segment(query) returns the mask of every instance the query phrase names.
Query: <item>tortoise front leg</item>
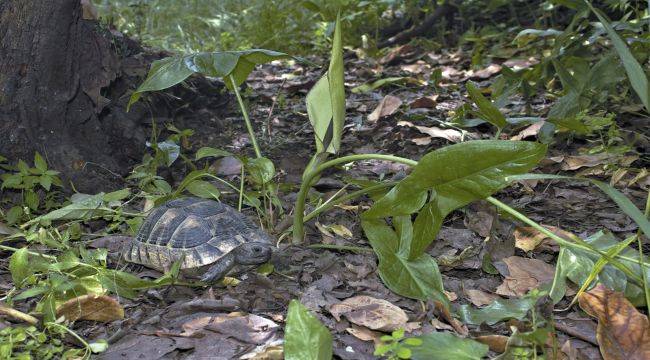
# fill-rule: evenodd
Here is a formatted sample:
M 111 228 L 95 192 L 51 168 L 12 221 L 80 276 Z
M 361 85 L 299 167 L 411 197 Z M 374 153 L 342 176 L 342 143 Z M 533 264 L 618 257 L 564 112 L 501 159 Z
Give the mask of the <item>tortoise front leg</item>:
M 220 259 L 203 274 L 200 281 L 207 283 L 213 283 L 221 279 L 226 276 L 229 271 L 235 266 L 235 255 L 231 253 L 226 255 Z

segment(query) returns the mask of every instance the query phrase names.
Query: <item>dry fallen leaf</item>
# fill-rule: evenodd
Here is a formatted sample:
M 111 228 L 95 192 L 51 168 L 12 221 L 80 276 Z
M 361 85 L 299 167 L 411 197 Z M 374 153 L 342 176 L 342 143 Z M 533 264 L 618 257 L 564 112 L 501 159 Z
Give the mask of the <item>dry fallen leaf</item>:
M 419 108 L 423 108 L 434 109 L 436 106 L 438 95 L 434 95 L 432 96 L 424 96 L 416 99 L 412 101 L 408 106 L 412 109 Z
M 492 64 L 487 67 L 479 70 L 470 70 L 466 72 L 466 76 L 473 79 L 486 79 L 500 72 L 502 67 L 500 65 L 496 64 Z
M 479 307 L 491 304 L 494 301 L 501 298 L 497 295 L 485 292 L 480 290 L 474 289 L 465 289 L 465 292 L 469 301 L 476 306 Z
M 430 70 L 430 65 L 425 62 L 421 60 L 420 60 L 413 64 L 405 65 L 400 66 L 401 70 L 414 74 L 419 74 Z
M 81 296 L 71 299 L 60 305 L 57 309 L 57 317 L 63 316 L 67 321 L 86 320 L 90 320 L 102 322 L 110 322 L 116 320 L 124 319 L 124 310 L 120 304 L 114 299 L 108 296 L 91 294 Z
M 555 270 L 553 266 L 546 263 L 540 260 L 520 257 L 516 256 L 511 256 L 502 260 L 507 266 L 509 274 L 505 278 L 502 284 L 497 288 L 496 293 L 505 296 L 509 296 L 520 297 L 524 295 L 530 290 L 538 287 L 543 284 L 552 282 Z
M 598 318 L 597 337 L 603 359 L 608 360 L 643 360 L 650 359 L 650 324 L 647 317 L 638 311 L 625 297 L 623 293 L 614 291 L 607 288 L 603 284 L 599 284 L 589 291 L 580 295 L 579 300 L 580 307 L 591 316 Z
M 504 65 L 512 69 L 512 70 L 517 71 L 530 67 L 540 62 L 536 59 L 532 57 L 531 57 L 527 59 L 510 59 L 504 62 L 503 65 Z
M 411 127 L 416 129 L 422 133 L 426 134 L 433 138 L 443 138 L 452 142 L 460 142 L 462 139 L 462 132 L 454 129 L 443 129 L 436 127 L 431 127 L 419 126 L 407 121 L 400 121 L 396 124 L 399 126 L 404 126 Z
M 263 317 L 253 314 L 246 314 L 237 312 L 228 314 L 221 314 L 213 316 L 200 317 L 187 322 L 182 325 L 183 331 L 183 336 L 190 337 L 199 332 L 205 329 L 220 333 L 234 338 L 243 342 L 260 345 L 268 342 L 279 329 L 279 325 L 272 321 Z
M 330 306 L 330 312 L 338 322 L 343 315 L 352 323 L 374 330 L 385 331 L 392 331 L 400 328 L 404 328 L 409 318 L 402 309 L 385 300 L 375 298 L 368 296 L 357 296 L 347 299 L 340 303 Z
M 478 336 L 473 339 L 489 346 L 490 350 L 499 353 L 505 352 L 508 339 L 508 337 L 503 335 L 486 335 L 482 336 Z
M 352 327 L 346 329 L 346 331 L 352 335 L 360 340 L 365 341 L 372 341 L 376 344 L 381 343 L 380 338 L 383 334 L 380 332 L 371 330 L 365 327 L 359 326 L 352 323 Z
M 380 102 L 373 112 L 368 116 L 368 121 L 375 122 L 381 118 L 389 116 L 395 113 L 402 104 L 402 100 L 397 97 L 390 95 L 386 95 Z
M 514 231 L 515 243 L 516 247 L 527 252 L 535 249 L 540 245 L 544 247 L 546 250 L 559 251 L 559 246 L 549 237 L 537 230 L 531 227 L 519 227 Z M 542 225 L 553 233 L 565 239 L 572 239 L 575 235 L 560 228 L 548 225 Z
M 612 156 L 609 154 L 597 154 L 595 155 L 586 155 L 568 156 L 564 157 L 561 169 L 567 171 L 572 170 L 576 170 L 582 167 L 592 167 L 606 163 Z
M 545 121 L 539 121 L 525 128 L 516 135 L 511 137 L 510 140 L 514 140 L 517 141 L 522 140 L 529 137 L 536 137 L 539 133 L 539 132 L 545 123 Z

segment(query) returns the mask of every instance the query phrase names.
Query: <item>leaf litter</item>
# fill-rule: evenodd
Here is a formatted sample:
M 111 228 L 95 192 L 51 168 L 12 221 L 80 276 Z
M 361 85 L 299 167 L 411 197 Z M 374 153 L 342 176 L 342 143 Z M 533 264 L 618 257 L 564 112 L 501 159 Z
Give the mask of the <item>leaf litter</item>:
M 368 359 L 383 334 L 405 327 L 430 346 L 456 347 L 463 356 L 484 356 L 489 348 L 492 355 L 506 351 L 506 342 L 512 333 L 503 321 L 522 321 L 543 296 L 530 293 L 553 282 L 557 246 L 546 236 L 528 228 L 509 226 L 507 219 L 495 220 L 493 213 L 468 210 L 455 212 L 447 219 L 429 253 L 436 258 L 448 257 L 442 272 L 446 291 L 457 295 L 453 302 L 467 328 L 434 304 L 407 299 L 389 290 L 377 276 L 377 261 L 373 253 L 356 253 L 282 245 L 274 265 L 277 271 L 268 275 L 246 274 L 237 285 L 207 289 L 176 286 L 140 294 L 136 299 L 98 297 L 69 300 L 57 309 L 70 321 L 78 320 L 74 329 L 89 339 L 109 338 L 111 347 L 99 359 L 136 358 L 147 359 L 178 358 L 196 359 L 217 354 L 223 358 L 282 357 L 281 342 L 290 301 L 298 298 L 305 308 L 291 312 L 316 328 L 317 319 L 331 335 L 332 353 L 343 359 Z M 465 81 L 490 79 L 502 70 L 497 63 L 478 70 L 469 69 L 466 54 L 423 51 L 416 46 L 406 45 L 393 50 L 381 60 L 385 79 L 399 79 L 403 70 L 414 75 L 429 75 L 435 69 L 441 70 L 441 87 L 434 94 L 409 80 L 391 80 L 377 86 L 370 74 L 347 80 L 357 85 L 372 85 L 351 95 L 348 101 L 373 112 L 348 110 L 355 125 L 345 129 L 342 144 L 343 151 L 352 152 L 366 148 L 418 158 L 429 150 L 465 139 L 479 139 L 487 136 L 476 128 L 441 127 L 451 111 L 466 100 L 447 86 Z M 647 318 L 624 299 L 620 293 L 599 286 L 580 296 L 580 306 L 598 321 L 598 330 L 574 308 L 555 319 L 564 341 L 560 349 L 569 357 L 591 353 L 598 345 L 607 359 L 636 359 L 648 343 Z M 542 220 L 557 235 L 565 228 L 583 237 L 599 229 L 604 220 L 613 220 L 611 204 L 597 191 L 559 181 L 549 184 L 515 185 L 500 194 L 516 207 L 525 208 L 534 220 Z M 289 153 L 293 158 L 308 159 L 313 132 L 303 127 L 305 107 L 299 99 L 287 98 L 287 107 L 275 110 L 277 119 L 267 141 L 275 145 L 269 156 L 285 173 L 285 179 L 298 181 L 301 169 L 290 166 L 297 161 L 283 161 Z M 307 226 L 309 242 L 318 244 L 324 232 L 336 245 L 369 246 L 355 219 L 367 202 L 359 201 L 335 208 Z M 268 64 L 253 72 L 248 84 L 263 94 L 251 104 L 253 118 L 267 118 L 271 99 L 281 92 L 302 92 L 319 77 L 317 71 L 303 70 L 306 79 L 284 88 L 278 78 L 286 68 Z M 607 174 L 607 165 L 630 166 L 637 158 L 579 154 L 579 149 L 571 148 L 553 152 L 541 170 L 574 172 L 597 168 Z M 352 178 L 375 176 L 399 178 L 406 174 L 406 168 L 372 160 L 351 168 L 345 175 Z M 218 174 L 227 178 L 239 175 L 242 163 L 235 157 L 226 157 L 212 164 Z M 530 125 L 514 135 L 522 139 L 538 137 L 543 122 Z M 503 65 L 525 70 L 539 61 L 533 58 L 506 61 Z M 644 178 L 631 182 L 635 175 L 630 174 L 620 180 L 629 183 L 631 197 L 636 199 Z M 224 124 L 233 133 L 244 133 L 240 123 L 231 119 Z M 620 224 L 610 230 L 624 236 L 637 229 Z M 241 140 L 228 139 L 225 147 L 236 152 L 242 145 Z M 349 67 L 366 68 L 372 66 L 358 59 L 350 61 Z M 413 358 L 432 358 L 425 345 Z M 107 322 L 105 330 L 91 325 L 84 319 Z M 0 223 L 0 232 L 7 235 L 17 230 Z M 127 334 L 110 339 L 122 326 Z M 403 116 L 396 116 L 405 103 L 408 107 Z M 410 86 L 395 89 L 402 81 Z M 436 324 L 445 331 L 436 334 Z M 552 201 L 553 196 L 567 201 Z

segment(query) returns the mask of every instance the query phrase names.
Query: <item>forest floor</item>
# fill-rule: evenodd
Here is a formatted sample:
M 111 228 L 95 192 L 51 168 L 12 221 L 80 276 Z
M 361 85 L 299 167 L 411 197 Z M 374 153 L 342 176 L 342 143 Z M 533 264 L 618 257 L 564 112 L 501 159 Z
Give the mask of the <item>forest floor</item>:
M 408 316 L 408 322 L 400 324 L 411 335 L 446 330 L 488 342 L 492 357 L 502 351 L 517 319 L 481 325 L 463 324 L 440 312 L 433 304 L 405 298 L 390 291 L 376 273 L 377 260 L 361 230 L 358 214 L 371 203 L 366 197 L 334 207 L 308 223 L 305 245 L 291 245 L 290 237 L 283 236 L 273 258 L 274 273 L 247 273 L 229 285 L 197 288 L 176 286 L 147 290 L 134 299 L 117 298 L 125 310 L 125 318 L 107 324 L 80 320 L 71 327 L 85 339 L 109 338 L 110 346 L 99 359 L 183 359 L 280 358 L 282 334 L 289 301 L 298 298 L 333 334 L 335 355 L 342 359 L 370 359 L 381 334 L 369 321 L 396 321 L 395 314 L 376 304 L 361 303 L 357 295 L 386 300 Z M 465 140 L 494 138 L 494 128 L 486 124 L 463 128 L 449 125 L 450 112 L 467 102 L 463 84 L 470 79 L 485 88 L 496 77 L 505 58 L 495 58 L 492 65 L 479 70 L 470 70 L 470 54 L 406 46 L 396 49 L 381 60 L 351 58 L 346 61 L 347 115 L 341 154 L 388 153 L 416 160 L 432 150 Z M 478 202 L 448 216 L 439 235 L 427 252 L 437 260 L 452 308 L 464 303 L 483 308 L 499 298 L 521 298 L 530 290 L 553 281 L 559 245 L 501 213 L 486 202 Z M 306 114 L 305 95 L 321 74 L 320 70 L 299 64 L 271 63 L 254 71 L 247 82 L 251 90 L 246 92 L 252 119 L 259 134 L 263 154 L 275 162 L 284 214 L 275 214 L 276 224 L 291 213 L 301 175 L 313 151 L 313 133 Z M 586 182 L 556 181 L 519 181 L 494 196 L 556 232 L 568 231 L 585 239 L 603 230 L 623 239 L 636 233 L 638 227 L 605 194 Z M 642 209 L 650 182 L 650 177 L 637 177 L 638 172 L 622 170 L 645 167 L 644 160 L 633 154 L 588 154 L 591 142 L 560 133 L 536 171 L 551 174 L 585 175 L 611 182 Z M 557 335 L 551 341 L 566 359 L 600 359 L 596 335 L 597 321 L 569 302 L 578 289 L 570 284 L 567 297 L 553 308 L 539 302 L 540 312 L 549 316 Z M 199 112 L 190 124 L 174 124 L 179 128 L 194 126 L 190 149 L 209 146 L 240 154 L 250 150 L 244 124 L 233 99 L 226 117 L 217 119 L 207 111 Z M 353 189 L 351 179 L 399 179 L 409 171 L 404 165 L 375 160 L 358 162 L 344 170 L 328 171 L 312 190 L 314 197 L 328 198 L 343 188 Z M 514 95 L 505 108 L 507 117 L 544 116 L 554 100 L 541 94 L 526 101 Z M 158 277 L 160 273 L 123 262 L 119 257 L 119 243 L 99 239 L 88 242 L 88 247 L 109 247 L 109 266 L 131 272 L 141 277 Z M 209 165 L 218 176 L 238 184 L 241 164 L 235 157 L 226 157 Z M 535 139 L 540 128 L 535 125 L 516 126 L 500 135 L 504 139 Z M 349 90 L 380 78 L 399 77 L 399 81 L 364 92 Z M 507 66 L 523 68 L 535 64 L 538 59 L 508 55 Z M 7 259 L 0 260 L 0 287 L 10 286 Z M 632 118 L 620 128 L 647 134 Z M 237 195 L 224 189 L 223 201 L 236 206 Z M 485 266 L 484 254 L 490 254 L 495 268 Z M 334 306 L 350 298 L 347 311 Z M 174 172 L 169 176 L 178 183 L 185 175 Z M 432 78 L 440 68 L 440 79 Z M 322 244 L 340 249 L 326 249 Z

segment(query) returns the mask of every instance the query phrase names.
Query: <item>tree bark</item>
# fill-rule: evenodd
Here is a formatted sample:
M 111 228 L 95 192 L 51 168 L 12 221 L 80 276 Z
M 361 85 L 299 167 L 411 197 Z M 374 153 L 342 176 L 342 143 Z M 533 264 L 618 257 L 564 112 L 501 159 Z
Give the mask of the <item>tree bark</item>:
M 101 29 L 97 21 L 83 18 L 81 0 L 1 0 L 0 5 L 0 154 L 14 161 L 18 159 L 31 160 L 35 151 L 39 151 L 48 161 L 51 167 L 58 170 L 81 191 L 97 191 L 116 187 L 115 174 L 122 175 L 125 166 L 120 162 L 132 163 L 139 155 L 144 147 L 144 134 L 128 130 L 135 124 L 109 124 L 102 122 L 99 116 L 112 101 L 102 93 L 116 78 L 119 68 L 119 59 L 109 32 Z M 127 144 L 129 139 L 139 140 L 137 145 Z

